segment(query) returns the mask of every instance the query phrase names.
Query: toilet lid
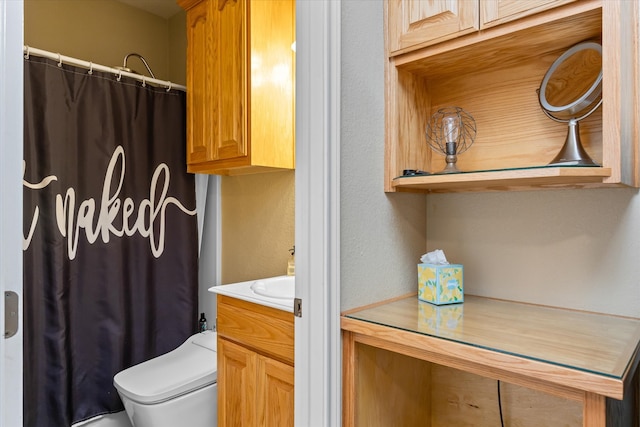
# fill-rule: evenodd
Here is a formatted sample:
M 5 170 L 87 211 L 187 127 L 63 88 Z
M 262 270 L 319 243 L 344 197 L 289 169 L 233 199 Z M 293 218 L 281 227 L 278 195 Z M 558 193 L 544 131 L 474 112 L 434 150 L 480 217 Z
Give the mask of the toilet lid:
M 209 331 L 192 336 L 178 348 L 168 353 L 131 367 L 118 373 L 114 378 L 114 385 L 121 394 L 134 401 L 145 404 L 159 403 L 208 385 L 215 383 L 217 379 L 217 372 L 216 333 Z

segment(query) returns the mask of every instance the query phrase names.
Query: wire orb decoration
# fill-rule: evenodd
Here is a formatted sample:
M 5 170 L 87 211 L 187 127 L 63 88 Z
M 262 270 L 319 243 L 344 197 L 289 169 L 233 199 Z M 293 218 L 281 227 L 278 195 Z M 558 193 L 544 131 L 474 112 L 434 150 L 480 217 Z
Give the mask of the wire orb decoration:
M 426 139 L 429 146 L 435 151 L 445 156 L 446 166 L 440 173 L 453 173 L 462 172 L 456 167 L 457 155 L 461 154 L 468 150 L 474 142 L 477 132 L 476 127 L 476 123 L 472 116 L 460 107 L 446 107 L 440 109 L 432 115 L 427 125 L 426 132 Z

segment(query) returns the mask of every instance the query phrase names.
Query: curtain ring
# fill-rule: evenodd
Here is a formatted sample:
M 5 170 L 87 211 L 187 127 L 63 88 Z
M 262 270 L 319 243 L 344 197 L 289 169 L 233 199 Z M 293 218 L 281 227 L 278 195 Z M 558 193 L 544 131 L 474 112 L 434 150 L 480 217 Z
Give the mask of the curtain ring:
M 29 53 L 30 55 L 29 49 L 30 49 L 28 45 L 26 47 L 25 45 L 26 51 L 24 57 L 24 59 L 29 59 Z
M 59 62 L 58 63 L 58 67 L 62 67 L 63 63 L 62 62 L 62 58 L 60 53 L 58 53 L 58 58 Z
M 142 87 L 146 87 L 146 80 L 145 76 L 142 76 Z
M 117 76 L 117 81 L 120 82 L 121 80 L 122 74 L 122 70 L 119 70 L 118 77 Z
M 167 86 L 166 92 L 170 92 L 170 91 L 172 87 L 172 84 L 169 80 L 168 84 L 168 88 Z
M 93 73 L 93 64 L 94 63 L 90 62 L 90 67 L 88 73 L 90 75 L 94 74 Z

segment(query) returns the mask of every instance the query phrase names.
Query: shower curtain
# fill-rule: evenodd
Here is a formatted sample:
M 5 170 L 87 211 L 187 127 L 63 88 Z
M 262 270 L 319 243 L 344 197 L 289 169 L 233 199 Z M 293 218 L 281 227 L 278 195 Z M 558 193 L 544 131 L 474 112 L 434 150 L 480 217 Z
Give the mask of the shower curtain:
M 185 171 L 185 93 L 169 91 L 116 76 L 57 63 L 51 60 L 32 56 L 24 61 L 24 206 L 24 427 L 63 427 L 99 415 L 124 409 L 113 385 L 113 376 L 123 369 L 176 348 L 197 329 L 197 228 L 194 177 Z

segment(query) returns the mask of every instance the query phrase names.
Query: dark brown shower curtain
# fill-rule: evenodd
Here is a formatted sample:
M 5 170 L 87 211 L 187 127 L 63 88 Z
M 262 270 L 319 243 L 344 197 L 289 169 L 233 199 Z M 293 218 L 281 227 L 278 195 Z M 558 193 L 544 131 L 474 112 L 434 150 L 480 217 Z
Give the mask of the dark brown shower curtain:
M 87 70 L 32 56 L 24 61 L 24 300 L 24 427 L 63 427 L 99 415 L 124 409 L 111 380 L 122 369 L 174 349 L 197 329 L 197 231 L 194 177 L 185 171 L 185 93 L 153 87 L 105 73 Z

